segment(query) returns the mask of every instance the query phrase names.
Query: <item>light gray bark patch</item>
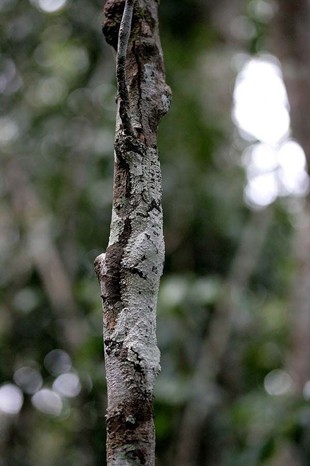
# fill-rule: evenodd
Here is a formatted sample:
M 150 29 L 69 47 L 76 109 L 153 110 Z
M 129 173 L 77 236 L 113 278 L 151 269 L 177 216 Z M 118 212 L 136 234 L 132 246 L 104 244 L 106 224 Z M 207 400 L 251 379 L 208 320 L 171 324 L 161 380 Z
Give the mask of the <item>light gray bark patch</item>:
M 134 387 L 138 376 L 140 389 L 151 393 L 155 378 L 160 369 L 159 362 L 160 355 L 156 343 L 156 300 L 164 257 L 164 246 L 162 228 L 161 193 L 161 176 L 157 150 L 149 147 L 120 131 L 121 137 L 117 138 L 115 146 L 116 160 L 115 191 L 118 199 L 114 203 L 110 241 L 105 256 L 105 272 L 101 277 L 104 306 L 105 338 L 105 350 L 113 364 L 108 363 L 107 379 L 119 379 L 124 386 L 113 390 L 119 394 L 129 385 Z

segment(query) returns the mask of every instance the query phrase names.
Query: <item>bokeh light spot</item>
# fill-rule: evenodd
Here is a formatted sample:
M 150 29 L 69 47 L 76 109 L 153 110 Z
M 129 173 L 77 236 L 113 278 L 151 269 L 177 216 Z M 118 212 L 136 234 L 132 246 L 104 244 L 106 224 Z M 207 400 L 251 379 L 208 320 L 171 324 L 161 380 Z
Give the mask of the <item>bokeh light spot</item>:
M 81 388 L 80 380 L 77 374 L 71 373 L 65 373 L 57 377 L 53 384 L 53 389 L 61 395 L 69 398 L 77 396 L 80 392 Z
M 60 10 L 60 9 L 64 7 L 67 2 L 67 0 L 32 0 L 32 3 L 40 9 L 45 12 L 49 13 L 53 13 Z
M 14 306 L 21 312 L 26 314 L 29 313 L 35 309 L 39 302 L 39 298 L 38 294 L 31 288 L 30 287 L 22 289 L 15 294 L 13 302 L 14 302 Z
M 42 386 L 43 382 L 42 377 L 38 370 L 27 366 L 25 366 L 15 371 L 13 378 L 15 383 L 27 394 L 33 394 L 39 390 Z
M 247 185 L 245 189 L 245 199 L 248 204 L 253 207 L 265 207 L 269 205 L 274 202 L 278 195 L 278 187 L 276 178 L 273 173 L 268 173 L 261 175 L 257 176 L 249 180 Z
M 20 389 L 16 385 L 8 383 L 1 386 L 0 389 L 0 410 L 4 413 L 13 415 L 18 414 L 23 404 L 23 395 Z
M 63 404 L 61 399 L 59 395 L 50 389 L 41 389 L 32 396 L 32 403 L 36 409 L 46 414 L 57 416 L 61 414 L 63 408 Z
M 269 395 L 277 396 L 286 394 L 290 392 L 292 388 L 293 384 L 291 376 L 285 371 L 280 369 L 275 369 L 267 374 L 264 380 L 264 387 L 266 391 Z
M 238 75 L 234 92 L 234 101 L 233 118 L 238 127 L 244 132 L 256 139 L 269 144 L 276 144 L 288 134 L 290 122 L 288 110 L 288 100 L 279 65 L 275 59 L 269 55 L 265 55 L 248 61 Z
M 51 351 L 46 355 L 44 360 L 44 364 L 46 368 L 51 374 L 56 376 L 67 372 L 71 370 L 72 364 L 70 356 L 63 350 L 59 349 L 56 349 Z
M 18 136 L 19 132 L 19 128 L 16 122 L 12 119 L 8 117 L 3 117 L 1 118 L 0 119 L 0 146 L 4 146 L 16 140 Z

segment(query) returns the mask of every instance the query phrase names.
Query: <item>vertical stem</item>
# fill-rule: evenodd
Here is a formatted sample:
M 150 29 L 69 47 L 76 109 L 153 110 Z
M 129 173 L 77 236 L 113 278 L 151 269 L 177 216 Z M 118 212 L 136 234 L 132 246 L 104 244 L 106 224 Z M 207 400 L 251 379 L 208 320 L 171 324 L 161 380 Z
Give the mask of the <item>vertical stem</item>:
M 310 65 L 310 6 L 308 0 L 277 0 L 278 11 L 274 19 L 271 35 L 273 49 L 282 62 L 284 79 L 289 98 L 291 122 L 293 134 L 304 149 L 308 167 L 308 175 L 310 175 L 310 141 L 309 120 L 308 116 L 310 103 L 310 85 L 309 81 Z M 291 341 L 290 352 L 287 363 L 288 369 L 292 376 L 297 393 L 301 394 L 305 384 L 310 379 L 310 366 L 309 362 L 310 352 L 310 284 L 309 274 L 310 270 L 310 248 L 309 233 L 310 211 L 310 193 L 300 205 L 301 210 L 296 221 L 294 244 L 294 250 L 296 266 L 294 279 L 292 285 L 290 309 L 291 309 L 290 324 Z
M 163 267 L 164 257 L 161 198 L 161 175 L 157 147 L 157 129 L 160 119 L 168 111 L 170 90 L 165 83 L 163 60 L 158 31 L 157 0 L 126 0 L 120 16 L 120 0 L 107 0 L 105 7 L 105 19 L 103 30 L 107 41 L 117 49 L 117 61 L 116 72 L 118 92 L 118 104 L 117 121 L 122 123 L 116 125 L 113 204 L 109 243 L 105 254 L 98 256 L 94 264 L 100 285 L 104 314 L 104 346 L 108 396 L 107 421 L 107 466 L 144 465 L 155 466 L 155 438 L 153 414 L 153 389 L 156 376 L 159 370 L 159 352 L 156 341 L 156 310 L 159 282 Z
M 130 118 L 130 108 L 129 95 L 127 87 L 126 70 L 126 61 L 128 44 L 130 36 L 134 4 L 134 0 L 126 0 L 122 18 L 120 25 L 117 52 L 117 61 L 116 72 L 118 91 L 120 102 L 119 112 L 124 128 L 132 137 L 134 134 Z

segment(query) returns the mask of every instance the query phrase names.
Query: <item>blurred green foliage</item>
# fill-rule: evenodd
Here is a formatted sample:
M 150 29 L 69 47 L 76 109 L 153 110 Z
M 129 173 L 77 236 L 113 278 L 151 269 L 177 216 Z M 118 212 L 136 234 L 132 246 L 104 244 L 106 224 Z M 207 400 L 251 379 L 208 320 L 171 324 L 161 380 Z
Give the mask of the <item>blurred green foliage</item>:
M 92 261 L 107 245 L 111 212 L 115 105 L 114 55 L 101 36 L 102 3 L 97 1 L 0 0 L 0 27 L 1 49 L 0 76 L 1 107 L 0 126 L 1 165 L 0 242 L 1 273 L 0 346 L 0 466 L 98 466 L 105 463 L 105 383 L 102 344 L 102 322 L 99 292 Z M 273 206 L 265 242 L 251 274 L 244 285 L 229 282 L 230 273 L 246 226 L 253 221 L 253 214 L 243 202 L 244 173 L 240 163 L 240 154 L 245 143 L 238 139 L 230 119 L 231 99 L 235 75 L 230 63 L 235 53 L 247 47 L 256 51 L 265 32 L 262 25 L 248 44 L 231 45 L 212 21 L 214 2 L 165 0 L 161 6 L 161 31 L 167 71 L 167 81 L 173 89 L 173 106 L 160 127 L 159 138 L 163 176 L 163 200 L 165 216 L 166 260 L 158 307 L 158 340 L 162 355 L 162 370 L 156 386 L 155 401 L 158 465 L 176 465 L 182 427 L 186 427 L 185 412 L 201 388 L 208 387 L 198 402 L 206 413 L 199 427 L 193 465 L 235 466 L 276 465 L 276 458 L 283 448 L 296 448 L 306 464 L 310 461 L 309 436 L 310 413 L 308 403 L 276 388 L 279 381 L 285 385 L 285 359 L 289 350 L 288 298 L 293 265 L 289 251 L 293 229 L 290 214 L 284 202 Z M 225 294 L 230 296 L 231 309 L 223 325 L 229 324 L 227 341 L 218 360 L 214 359 L 206 368 L 208 383 L 201 381 L 197 366 L 204 345 L 210 337 L 210 329 L 226 305 Z M 215 339 L 220 341 L 225 333 L 221 328 Z M 70 379 L 59 378 L 69 373 Z

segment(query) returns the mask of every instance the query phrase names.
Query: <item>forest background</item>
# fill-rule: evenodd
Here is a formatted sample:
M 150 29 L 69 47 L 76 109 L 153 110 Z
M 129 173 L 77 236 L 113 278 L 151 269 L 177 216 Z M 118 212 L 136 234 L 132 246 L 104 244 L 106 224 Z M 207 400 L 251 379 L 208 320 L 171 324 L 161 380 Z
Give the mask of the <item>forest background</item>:
M 306 0 L 162 0 L 160 7 L 161 36 L 165 57 L 167 80 L 173 91 L 173 105 L 160 127 L 159 140 L 163 178 L 163 195 L 166 259 L 158 303 L 158 335 L 162 370 L 156 383 L 155 406 L 157 441 L 157 464 L 180 466 L 307 466 L 310 462 L 310 285 L 309 184 L 306 161 L 310 156 L 309 122 L 310 28 L 310 7 Z M 107 245 L 111 213 L 115 111 L 115 69 L 113 53 L 101 34 L 102 2 L 51 0 L 0 0 L 0 82 L 1 104 L 0 127 L 1 168 L 0 179 L 0 293 L 0 466 L 102 466 L 105 456 L 105 382 L 102 343 L 102 314 L 98 285 L 92 261 Z

